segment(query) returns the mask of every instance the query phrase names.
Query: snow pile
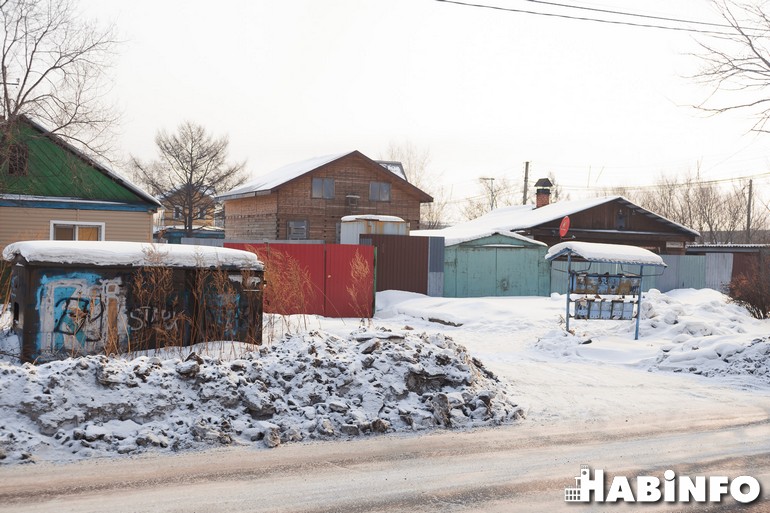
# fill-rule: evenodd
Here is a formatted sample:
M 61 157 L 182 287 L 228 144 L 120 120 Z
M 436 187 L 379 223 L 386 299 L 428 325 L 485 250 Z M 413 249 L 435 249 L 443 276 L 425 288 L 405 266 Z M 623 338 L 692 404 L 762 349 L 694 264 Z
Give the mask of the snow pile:
M 555 327 L 543 331 L 532 347 L 559 360 L 576 361 L 592 360 L 607 363 L 624 364 L 647 370 L 692 373 L 710 377 L 723 376 L 739 376 L 770 385 L 770 340 L 767 336 L 767 323 L 753 318 L 745 309 L 729 301 L 727 296 L 712 290 L 679 290 L 663 294 L 654 289 L 644 294 L 639 340 L 633 340 L 635 321 L 589 320 L 571 321 L 571 334 Z
M 523 410 L 513 400 L 507 384 L 497 379 L 463 348 L 442 334 L 419 335 L 406 331 L 400 333 L 382 330 L 371 332 L 361 330 L 344 339 L 318 331 L 287 338 L 274 346 L 228 361 L 192 354 L 186 360 L 144 356 L 129 361 L 95 356 L 52 362 L 37 366 L 0 363 L 0 460 L 69 459 L 112 454 L 129 454 L 151 449 L 180 450 L 215 444 L 248 444 L 257 442 L 270 448 L 285 442 L 444 427 L 470 427 L 495 425 L 523 417 Z
M 688 372 L 711 377 L 716 376 L 753 376 L 770 385 L 770 342 L 767 337 L 737 342 L 726 341 L 722 337 L 711 339 L 701 339 L 697 341 L 691 341 L 676 345 L 668 345 L 662 348 L 662 354 L 657 358 L 656 369 L 678 372 Z

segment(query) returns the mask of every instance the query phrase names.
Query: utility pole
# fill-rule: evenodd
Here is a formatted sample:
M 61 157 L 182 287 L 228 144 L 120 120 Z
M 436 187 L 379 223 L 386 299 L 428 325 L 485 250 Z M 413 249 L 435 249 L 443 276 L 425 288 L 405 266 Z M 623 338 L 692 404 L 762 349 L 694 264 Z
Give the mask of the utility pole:
M 747 243 L 751 243 L 751 225 L 752 207 L 753 185 L 753 179 L 750 178 L 748 188 L 747 216 L 746 229 L 746 239 Z
M 490 211 L 495 209 L 495 205 L 494 182 L 495 178 L 493 177 L 481 177 L 480 180 L 487 181 L 491 182 L 490 183 Z
M 524 167 L 524 171 L 523 194 L 523 200 L 522 205 L 526 205 L 528 197 L 528 181 L 530 161 L 526 161 Z

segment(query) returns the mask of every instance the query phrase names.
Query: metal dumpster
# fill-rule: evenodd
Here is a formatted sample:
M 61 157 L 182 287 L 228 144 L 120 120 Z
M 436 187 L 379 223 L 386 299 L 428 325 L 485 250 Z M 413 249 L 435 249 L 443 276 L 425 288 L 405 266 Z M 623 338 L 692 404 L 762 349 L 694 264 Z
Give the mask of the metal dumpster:
M 262 339 L 262 306 L 263 266 L 254 253 L 232 249 L 198 246 L 156 245 L 126 242 L 85 241 L 30 241 L 11 244 L 3 250 L 3 257 L 13 264 L 11 275 L 11 306 L 13 314 L 13 328 L 21 340 L 22 361 L 42 361 L 86 354 L 108 354 L 139 351 L 167 346 L 183 346 L 214 340 L 230 340 L 260 344 Z

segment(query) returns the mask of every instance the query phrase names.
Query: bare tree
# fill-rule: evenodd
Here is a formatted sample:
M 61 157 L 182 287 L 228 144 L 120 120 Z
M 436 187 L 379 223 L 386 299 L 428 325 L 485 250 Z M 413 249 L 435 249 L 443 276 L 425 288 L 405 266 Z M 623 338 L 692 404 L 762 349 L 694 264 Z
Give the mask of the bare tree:
M 132 157 L 135 179 L 149 188 L 152 193 L 164 199 L 163 203 L 169 208 L 180 211 L 186 234 L 191 235 L 194 220 L 212 215 L 215 204 L 215 196 L 244 183 L 247 177 L 244 169 L 245 163 L 227 164 L 228 137 L 214 138 L 200 125 L 187 121 L 178 126 L 177 134 L 169 134 L 161 129 L 155 137 L 159 159 L 146 165 Z
M 435 170 L 430 169 L 430 151 L 425 148 L 419 148 L 408 141 L 399 144 L 391 141 L 385 155 L 384 160 L 401 162 L 404 168 L 407 179 L 410 183 L 431 195 L 434 199 L 432 203 L 422 204 L 420 214 L 420 228 L 425 229 L 433 229 L 443 227 L 448 208 L 448 195 L 445 188 L 440 184 L 439 175 Z
M 715 0 L 714 4 L 727 27 L 722 31 L 698 42 L 703 51 L 698 57 L 703 61 L 703 68 L 693 77 L 699 81 L 714 87 L 712 94 L 697 107 L 702 110 L 715 114 L 736 110 L 742 110 L 751 114 L 756 120 L 751 130 L 759 132 L 768 132 L 766 125 L 770 119 L 770 96 L 767 92 L 770 81 L 770 18 L 764 2 L 751 4 L 734 2 L 727 0 Z M 729 93 L 729 100 L 723 100 L 720 91 Z
M 461 214 L 468 220 L 477 218 L 489 212 L 494 208 L 514 205 L 521 201 L 519 197 L 520 193 L 520 188 L 512 183 L 505 177 L 498 178 L 479 178 L 480 193 L 474 196 L 467 198 L 461 210 Z
M 766 230 L 768 223 L 767 209 L 755 197 L 749 214 L 749 192 L 748 183 L 737 182 L 730 187 L 723 183 L 702 180 L 699 170 L 677 178 L 662 176 L 654 187 L 641 190 L 625 189 L 623 195 L 646 209 L 685 226 L 695 229 L 701 233 L 701 243 L 734 243 L 757 242 L 758 236 Z M 746 232 L 747 218 L 751 214 L 751 233 Z
M 0 20 L 2 32 L 2 53 L 0 57 L 0 85 L 2 110 L 5 157 L 13 138 L 16 119 L 23 115 L 35 120 L 51 132 L 97 155 L 103 156 L 108 149 L 105 132 L 115 122 L 115 114 L 102 101 L 109 60 L 117 43 L 111 26 L 103 30 L 85 20 L 70 0 L 0 0 Z

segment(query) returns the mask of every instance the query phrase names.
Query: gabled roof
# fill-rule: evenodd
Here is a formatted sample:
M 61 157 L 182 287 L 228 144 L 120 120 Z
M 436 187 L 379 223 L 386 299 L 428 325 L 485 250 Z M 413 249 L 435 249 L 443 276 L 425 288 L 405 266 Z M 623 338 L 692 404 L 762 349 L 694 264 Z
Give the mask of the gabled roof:
M 304 175 L 342 158 L 356 154 L 362 156 L 370 161 L 376 169 L 389 174 L 404 186 L 419 196 L 421 202 L 430 202 L 434 200 L 428 194 L 411 184 L 403 178 L 386 167 L 370 159 L 356 150 L 349 152 L 327 155 L 289 164 L 257 178 L 218 196 L 219 200 L 237 199 L 264 194 L 268 194 L 274 190 Z
M 57 198 L 62 197 L 74 197 L 85 200 L 100 200 L 129 203 L 143 202 L 154 208 L 161 206 L 160 202 L 153 196 L 55 134 L 41 124 L 25 116 L 19 116 L 18 120 L 32 132 L 37 132 L 38 136 L 28 135 L 24 140 L 29 149 L 29 162 L 35 169 L 30 168 L 29 177 L 22 177 L 14 182 L 13 186 L 3 192 L 21 197 L 36 196 Z M 65 167 L 62 163 L 61 155 L 62 151 L 75 157 L 83 165 L 72 167 Z M 66 176 L 61 170 L 67 170 Z
M 443 237 L 445 240 L 445 246 L 448 247 L 497 235 L 505 237 L 514 241 L 518 242 L 520 246 L 540 246 L 547 247 L 545 243 L 530 238 L 513 232 L 496 230 L 470 229 L 464 229 L 461 227 L 451 227 L 437 230 L 412 230 L 409 235 L 416 236 Z
M 538 208 L 532 205 L 515 206 L 498 208 L 480 217 L 456 226 L 471 227 L 483 227 L 488 230 L 517 231 L 527 230 L 547 223 L 560 220 L 566 216 L 572 215 L 613 201 L 617 201 L 641 214 L 654 219 L 677 230 L 696 237 L 700 235 L 698 232 L 645 209 L 620 196 L 608 196 L 578 200 L 560 201 Z

